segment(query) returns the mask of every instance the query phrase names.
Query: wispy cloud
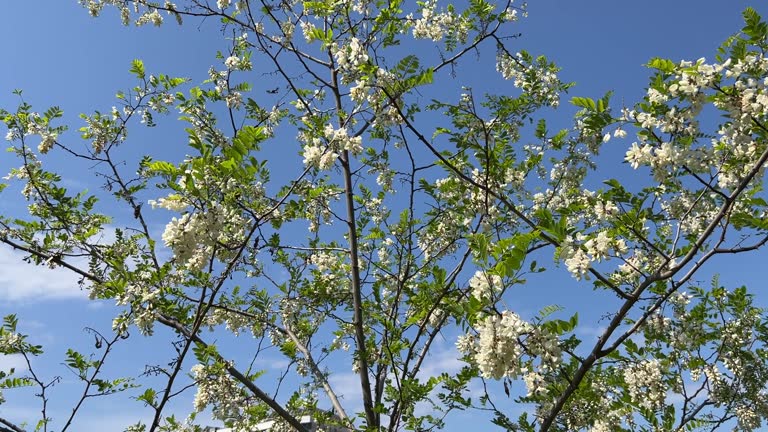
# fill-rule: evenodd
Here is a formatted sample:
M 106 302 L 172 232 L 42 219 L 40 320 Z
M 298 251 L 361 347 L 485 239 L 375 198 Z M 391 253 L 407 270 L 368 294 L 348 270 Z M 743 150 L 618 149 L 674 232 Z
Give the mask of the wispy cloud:
M 27 302 L 59 299 L 86 298 L 88 293 L 80 287 L 78 276 L 66 269 L 62 268 L 50 269 L 46 267 L 23 262 L 24 253 L 0 247 L 0 302 Z
M 4 371 L 6 372 L 14 368 L 17 373 L 27 370 L 27 366 L 26 362 L 21 354 L 15 354 L 13 355 L 0 355 L 0 371 Z
M 341 400 L 344 407 L 348 414 L 356 412 L 362 411 L 362 394 L 359 376 L 357 373 L 349 372 L 332 373 L 329 378 L 329 383 L 337 395 Z

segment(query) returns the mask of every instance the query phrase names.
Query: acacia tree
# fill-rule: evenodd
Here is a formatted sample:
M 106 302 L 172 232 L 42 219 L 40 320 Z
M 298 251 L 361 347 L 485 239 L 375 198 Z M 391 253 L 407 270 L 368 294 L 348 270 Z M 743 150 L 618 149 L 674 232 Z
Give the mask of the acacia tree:
M 72 429 L 91 397 L 128 393 L 149 409 L 151 421 L 130 426 L 129 431 L 200 430 L 195 415 L 205 411 L 234 430 L 250 430 L 266 419 L 276 420 L 275 428 L 306 430 L 298 418 L 309 414 L 322 424 L 358 430 L 430 430 L 443 427 L 451 410 L 491 410 L 496 424 L 508 430 L 711 430 L 728 427 L 754 431 L 768 414 L 767 320 L 744 287 L 700 286 L 694 278 L 716 255 L 757 252 L 768 240 L 763 174 L 768 154 L 768 27 L 753 10 L 744 11 L 745 27 L 722 46 L 714 63 L 651 59 L 652 76 L 645 99 L 632 108 L 610 109 L 610 97 L 571 99 L 580 108 L 572 128 L 550 132 L 546 121 L 570 85 L 557 79 L 558 68 L 544 57 L 511 50 L 515 20 L 525 15 L 525 6 L 472 0 L 462 7 L 430 1 L 411 6 L 397 1 L 185 1 L 180 5 L 139 0 L 79 0 L 94 15 L 115 6 L 126 25 L 218 18 L 233 42 L 205 83 L 192 87 L 186 79 L 148 73 L 140 60 L 131 65 L 137 86 L 118 94 L 120 108 L 82 116 L 84 146 L 64 140 L 58 107 L 39 113 L 26 103 L 0 113 L 19 164 L 5 179 L 19 183 L 29 214 L 1 218 L 0 241 L 35 263 L 76 272 L 92 299 L 113 300 L 119 308 L 110 332 L 90 330 L 97 342 L 92 354 L 69 351 L 65 360 L 84 386 L 67 419 L 50 418 L 45 410 L 57 379 L 35 369 L 35 358 L 44 352 L 31 335 L 17 333 L 17 317 L 8 315 L 0 332 L 0 353 L 23 355 L 28 371 L 0 371 L 5 398 L 32 387 L 42 402 L 41 419 L 0 418 L 0 430 L 23 431 L 20 425 L 39 420 L 34 430 Z M 601 306 L 587 322 L 608 319 L 596 338 L 577 337 L 578 314 L 562 320 L 554 306 L 527 320 L 505 305 L 513 287 L 540 273 L 565 271 Z M 179 161 L 160 161 L 148 154 L 133 166 L 125 162 L 128 130 L 170 111 L 179 111 L 187 125 L 188 154 Z M 165 338 L 176 354 L 161 366 L 148 366 L 155 379 L 107 378 L 102 370 L 116 346 L 137 338 L 143 341 Z M 108 193 L 96 196 L 65 190 L 61 176 L 45 169 L 49 151 L 87 162 Z M 474 54 L 495 57 L 498 71 L 515 90 L 477 95 L 455 66 Z M 595 161 L 604 141 L 625 138 L 635 134 L 625 159 L 637 180 L 631 184 L 605 178 Z M 455 343 L 467 365 L 459 371 L 426 371 L 436 339 L 460 334 Z M 251 365 L 270 346 L 290 361 L 276 387 Z M 350 367 L 357 373 L 361 402 L 341 399 L 332 385 L 332 375 Z M 252 335 L 259 344 L 246 352 L 227 350 L 223 341 L 243 333 Z M 167 412 L 168 401 L 194 393 L 191 415 Z M 463 90 L 422 101 L 435 84 L 450 81 L 464 85 Z M 264 94 L 251 91 L 258 73 L 270 72 L 277 88 Z M 435 59 L 406 49 L 417 38 L 439 46 Z M 159 239 L 150 224 L 172 212 Z M 516 418 L 508 415 L 518 404 L 530 411 Z M 583 186 L 595 178 L 604 184 L 590 191 Z M 469 389 L 482 382 L 480 398 Z

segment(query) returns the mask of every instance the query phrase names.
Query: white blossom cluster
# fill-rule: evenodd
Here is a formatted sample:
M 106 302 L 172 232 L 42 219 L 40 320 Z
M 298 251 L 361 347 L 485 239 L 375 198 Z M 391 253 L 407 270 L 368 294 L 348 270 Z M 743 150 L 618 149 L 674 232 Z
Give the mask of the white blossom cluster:
M 504 377 L 517 378 L 524 372 L 520 359 L 523 354 L 523 348 L 519 340 L 533 330 L 533 326 L 511 311 L 505 311 L 500 315 L 494 314 L 486 317 L 477 324 L 477 336 L 469 335 L 460 336 L 456 344 L 459 351 L 469 356 L 478 367 L 483 377 L 487 378 L 500 379 Z
M 81 130 L 83 139 L 92 139 L 91 143 L 94 154 L 98 154 L 102 152 L 107 144 L 112 141 L 117 142 L 123 142 L 126 138 L 126 128 L 120 128 L 116 135 L 114 120 L 106 118 L 97 114 L 91 117 L 83 116 L 86 124 Z
M 153 9 L 147 11 L 141 14 L 136 21 L 136 26 L 141 26 L 150 23 L 156 26 L 161 26 L 164 20 L 162 16 L 158 10 L 153 8 Z
M 475 214 L 484 216 L 483 221 L 482 229 L 487 232 L 491 229 L 490 222 L 497 220 L 501 217 L 501 212 L 498 206 L 494 202 L 494 200 L 490 200 L 486 191 L 488 189 L 497 189 L 502 187 L 497 180 L 486 175 L 486 172 L 477 169 L 473 169 L 471 176 L 474 182 L 483 186 L 483 188 L 468 188 L 468 197 L 466 204 Z
M 715 100 L 715 106 L 728 113 L 729 120 L 717 133 L 710 146 L 703 145 L 691 146 L 679 144 L 674 140 L 653 142 L 646 137 L 632 144 L 625 157 L 632 167 L 650 166 L 657 181 L 665 181 L 675 172 L 674 167 L 684 166 L 696 173 L 710 173 L 715 166 L 718 186 L 723 189 L 733 189 L 754 165 L 761 152 L 760 147 L 753 137 L 753 118 L 763 118 L 768 112 L 768 93 L 765 82 L 751 77 L 746 72 L 763 75 L 768 71 L 768 60 L 761 55 L 748 55 L 745 59 L 732 64 L 731 58 L 722 63 L 708 64 L 701 58 L 696 63 L 684 61 L 677 66 L 675 76 L 663 89 L 649 88 L 647 96 L 648 101 L 659 105 L 667 103 L 671 97 L 689 102 L 687 107 L 672 107 L 661 113 L 629 111 L 625 116 L 644 128 L 656 130 L 661 134 L 696 136 L 700 133 L 696 118 L 707 101 L 705 92 L 714 90 L 716 95 L 722 79 L 727 78 L 734 80 L 733 89 L 739 97 L 720 97 Z
M 500 72 L 504 79 L 513 80 L 514 86 L 533 96 L 537 100 L 539 100 L 553 107 L 558 107 L 560 99 L 560 88 L 561 84 L 556 73 L 557 69 L 552 65 L 544 66 L 536 63 L 528 64 L 521 53 L 518 53 L 513 57 L 505 53 L 500 53 L 497 57 L 497 71 Z
M 367 213 L 374 225 L 380 225 L 389 215 L 389 211 L 384 204 L 382 199 L 377 197 L 373 197 L 365 202 L 365 208 Z
M 192 378 L 197 382 L 197 391 L 193 403 L 195 412 L 201 412 L 210 405 L 213 405 L 212 415 L 214 419 L 223 420 L 231 420 L 239 417 L 242 408 L 245 408 L 241 390 L 236 381 L 224 371 L 215 367 L 197 364 L 191 368 L 191 372 Z
M 224 324 L 227 330 L 236 336 L 240 335 L 244 330 L 249 331 L 255 337 L 261 336 L 261 328 L 259 328 L 259 322 L 267 322 L 268 318 L 262 315 L 261 319 L 254 319 L 252 312 L 247 314 L 239 313 L 221 308 L 216 308 L 207 315 L 205 324 L 212 329 L 217 326 Z
M 167 225 L 162 236 L 165 245 L 171 248 L 177 261 L 190 270 L 202 270 L 212 255 L 217 244 L 232 244 L 242 240 L 248 221 L 238 211 L 226 207 L 214 201 L 207 210 L 184 214 L 179 218 L 174 217 Z
M 2 178 L 5 180 L 11 180 L 15 179 L 20 180 L 30 180 L 32 175 L 42 168 L 42 163 L 38 160 L 36 158 L 33 153 L 27 153 L 27 163 L 17 168 L 11 168 L 10 172 Z M 32 181 L 27 181 L 22 189 L 21 193 L 28 201 L 39 196 L 39 195 Z
M 739 405 L 735 407 L 734 411 L 737 417 L 739 430 L 749 431 L 758 430 L 762 425 L 763 416 L 755 410 L 752 406 L 744 405 Z
M 241 69 L 246 67 L 237 57 L 231 56 L 226 61 L 230 63 L 224 65 L 229 69 L 225 71 L 218 71 L 212 67 L 210 68 L 209 73 L 210 79 L 215 85 L 214 89 L 216 93 L 222 97 L 229 108 L 236 109 L 241 106 L 243 98 L 242 93 L 232 88 L 229 84 L 229 75 L 231 70 Z
M 437 12 L 437 0 L 429 0 L 423 3 L 420 11 L 421 17 L 415 20 L 413 14 L 410 14 L 406 17 L 413 22 L 413 28 L 412 32 L 415 39 L 429 39 L 436 42 L 441 40 L 448 34 L 452 35 L 455 39 L 461 43 L 465 43 L 469 33 L 471 23 L 462 16 L 458 15 L 451 10 L 443 12 Z
M 3 331 L 0 331 L 0 353 L 5 353 L 14 352 L 18 349 L 20 344 L 23 340 L 21 335 L 15 332 L 7 331 L 4 328 Z
M 447 315 L 447 312 L 443 309 L 439 307 L 435 307 L 432 311 L 428 313 L 427 319 L 426 323 L 432 328 L 436 328 L 444 323 Z
M 26 128 L 27 126 L 26 135 L 40 135 L 41 140 L 38 146 L 38 151 L 43 154 L 48 153 L 55 143 L 58 135 L 48 127 L 42 124 L 42 122 L 38 113 L 33 112 L 28 114 Z M 11 141 L 20 137 L 18 129 L 14 128 L 10 128 L 6 136 L 6 140 Z
M 686 190 L 683 190 L 672 196 L 665 196 L 661 203 L 662 209 L 673 219 L 677 221 L 677 224 L 681 232 L 694 236 L 700 235 L 717 215 L 720 209 L 716 201 L 717 197 L 714 193 L 701 194 Z M 737 203 L 736 206 L 741 205 Z
M 577 211 L 567 211 L 562 215 L 570 226 L 600 227 L 606 229 L 611 226 L 611 222 L 619 213 L 619 209 L 615 203 L 601 193 L 579 187 L 583 180 L 585 173 L 581 169 L 569 167 L 561 164 L 550 171 L 552 188 L 548 188 L 544 191 L 532 194 L 533 210 L 546 209 L 556 214 L 575 207 L 581 209 Z M 577 240 L 582 241 L 585 237 L 581 236 Z
M 20 138 L 20 132 L 18 128 L 12 127 L 10 128 L 9 128 L 5 138 L 6 141 L 13 141 L 16 139 Z
M 379 66 L 373 74 L 361 76 L 354 81 L 354 85 L 349 88 L 349 96 L 356 108 L 358 112 L 367 109 L 373 111 L 372 126 L 386 127 L 403 123 L 398 107 L 401 102 L 398 98 L 399 95 L 387 94 L 382 89 L 387 88 L 391 88 L 397 80 L 395 75 L 391 72 Z M 389 98 L 395 98 L 394 101 Z
M 656 254 L 652 254 L 639 249 L 634 249 L 628 257 L 629 251 L 621 258 L 624 262 L 618 266 L 617 271 L 611 274 L 611 279 L 618 283 L 632 284 L 638 281 L 641 276 L 663 268 L 670 268 L 674 266 L 676 262 L 674 259 L 668 262 L 662 257 Z
M 445 215 L 437 218 L 430 224 L 417 232 L 417 243 L 422 252 L 424 260 L 437 259 L 447 254 L 454 252 L 459 247 L 456 241 L 461 231 L 461 227 L 456 226 L 457 222 L 451 215 Z
M 391 254 L 390 252 L 393 247 L 395 243 L 391 237 L 387 237 L 381 242 L 380 246 L 377 251 L 378 263 L 380 267 L 388 267 L 391 263 Z
M 472 296 L 486 303 L 494 301 L 503 288 L 501 276 L 493 275 L 481 270 L 477 270 L 469 282 L 469 286 L 472 291 Z
M 338 46 L 337 44 L 332 45 L 331 49 L 338 69 L 341 74 L 343 83 L 350 83 L 362 76 L 362 72 L 360 71 L 360 67 L 367 63 L 369 58 L 366 48 L 357 37 L 351 37 L 347 45 Z
M 340 195 L 336 189 L 325 189 L 322 194 L 316 195 L 307 201 L 304 216 L 307 221 L 309 221 L 309 232 L 317 232 L 322 224 L 329 225 L 333 222 L 333 214 L 331 210 L 331 201 L 338 200 Z
M 578 280 L 585 278 L 593 262 L 606 259 L 615 254 L 622 255 L 626 253 L 628 249 L 624 240 L 620 238 L 614 238 L 609 235 L 607 231 L 600 231 L 595 235 L 586 236 L 582 234 L 578 234 L 575 240 L 568 239 L 560 246 L 560 258 L 563 259 L 569 272 Z M 579 246 L 580 242 L 583 247 Z
M 324 170 L 328 170 L 332 168 L 339 156 L 339 152 L 348 151 L 353 155 L 358 155 L 362 153 L 363 149 L 361 136 L 350 136 L 345 126 L 336 130 L 332 125 L 328 124 L 324 129 L 322 138 L 312 138 L 311 143 L 304 146 L 303 154 L 304 158 L 303 163 L 307 166 L 312 166 Z
M 233 55 L 228 57 L 227 57 L 224 62 L 225 67 L 229 70 L 238 70 L 242 68 L 245 63 L 244 59 L 240 59 L 239 57 Z
M 632 400 L 642 406 L 649 409 L 656 409 L 664 402 L 667 389 L 667 387 L 663 380 L 662 367 L 661 362 L 657 359 L 645 360 L 641 362 L 627 366 L 624 370 L 623 377 Z
M 346 298 L 350 292 L 350 283 L 348 279 L 348 275 L 350 271 L 350 267 L 346 260 L 346 255 L 334 250 L 326 250 L 318 249 L 311 254 L 308 259 L 308 263 L 315 267 L 312 271 L 313 279 L 309 285 L 312 294 L 322 296 L 326 296 L 336 298 Z M 286 306 L 292 309 L 295 305 L 291 304 Z

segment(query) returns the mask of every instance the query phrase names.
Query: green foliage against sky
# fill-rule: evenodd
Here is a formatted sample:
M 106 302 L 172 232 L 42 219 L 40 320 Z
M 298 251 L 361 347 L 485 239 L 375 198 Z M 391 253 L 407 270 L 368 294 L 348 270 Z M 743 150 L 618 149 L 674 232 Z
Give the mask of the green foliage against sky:
M 768 237 L 764 175 L 768 152 L 768 27 L 753 8 L 743 11 L 744 27 L 721 45 L 712 60 L 649 59 L 650 79 L 638 103 L 614 100 L 611 93 L 579 96 L 552 59 L 520 48 L 515 26 L 528 15 L 526 5 L 471 0 L 465 3 L 357 1 L 270 2 L 253 0 L 173 3 L 138 0 L 80 0 L 91 15 L 108 21 L 116 11 L 126 26 L 200 25 L 215 20 L 225 45 L 202 81 L 166 75 L 137 59 L 130 62 L 131 86 L 117 93 L 114 108 L 87 112 L 69 134 L 62 108 L 38 109 L 15 90 L 15 105 L 0 109 L 13 166 L 0 187 L 9 206 L 0 208 L 0 243 L 19 260 L 72 276 L 112 325 L 83 324 L 89 345 L 72 343 L 55 364 L 63 363 L 64 377 L 39 366 L 50 355 L 38 334 L 20 330 L 20 315 L 8 312 L 0 332 L 0 354 L 17 362 L 0 370 L 0 431 L 79 430 L 78 421 L 103 399 L 141 408 L 125 431 L 196 431 L 211 423 L 243 432 L 271 419 L 275 430 L 306 430 L 300 419 L 308 415 L 323 425 L 361 431 L 463 429 L 468 422 L 515 431 L 759 430 L 768 413 L 768 329 L 764 310 L 753 304 L 752 287 L 730 286 L 710 275 L 729 271 L 714 264 L 722 255 L 762 258 Z M 3 415 L 14 398 L 36 408 L 32 415 Z M 174 121 L 183 124 L 175 136 L 151 133 Z M 579 298 L 571 302 L 553 287 L 560 283 Z M 526 311 L 524 294 L 546 306 Z M 577 108 L 572 119 L 563 106 Z

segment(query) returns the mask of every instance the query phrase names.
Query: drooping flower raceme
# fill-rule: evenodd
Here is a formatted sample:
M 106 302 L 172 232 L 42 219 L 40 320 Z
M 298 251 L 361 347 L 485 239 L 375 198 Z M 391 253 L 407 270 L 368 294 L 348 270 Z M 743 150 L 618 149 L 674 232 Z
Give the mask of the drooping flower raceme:
M 332 50 L 337 66 L 342 76 L 343 83 L 351 83 L 361 76 L 360 66 L 368 62 L 369 57 L 365 47 L 358 38 L 354 37 L 350 39 L 348 44 L 340 46 L 333 45 Z
M 307 166 L 313 166 L 323 170 L 327 170 L 331 168 L 339 156 L 342 151 L 348 151 L 353 155 L 357 155 L 361 154 L 363 150 L 362 143 L 362 137 L 358 136 L 354 136 L 350 137 L 346 128 L 344 127 L 337 129 L 328 123 L 323 131 L 323 138 L 313 138 L 310 144 L 305 145 L 303 154 L 304 158 L 303 163 Z
M 243 406 L 242 392 L 234 379 L 223 371 L 216 367 L 206 366 L 198 364 L 192 367 L 191 374 L 197 383 L 197 392 L 194 399 L 194 408 L 196 412 L 200 412 L 210 405 L 214 406 L 212 413 L 214 418 L 221 420 L 226 420 L 230 421 L 238 417 Z
M 653 359 L 630 365 L 624 371 L 623 376 L 626 383 L 631 398 L 635 402 L 649 409 L 654 409 L 659 407 L 664 401 L 667 389 L 666 385 L 663 381 L 662 366 L 659 360 Z
M 461 337 L 457 343 L 457 348 L 466 354 L 470 355 L 472 360 L 478 367 L 482 375 L 487 378 L 500 379 L 504 377 L 517 378 L 524 372 L 519 358 L 523 355 L 523 348 L 518 339 L 533 330 L 533 326 L 511 311 L 506 311 L 499 315 L 495 314 L 487 316 L 477 326 L 478 335 L 476 339 L 471 337 Z
M 478 270 L 469 281 L 469 285 L 472 290 L 472 295 L 479 300 L 484 301 L 491 301 L 495 299 L 497 294 L 501 293 L 502 285 L 501 276 L 488 274 L 484 271 Z
M 162 237 L 165 244 L 173 250 L 176 260 L 190 270 L 201 270 L 214 253 L 214 247 L 218 244 L 229 244 L 239 241 L 242 237 L 248 221 L 237 212 L 214 202 L 208 210 L 204 212 L 185 213 L 181 218 L 173 218 L 167 225 Z
M 554 107 L 558 107 L 562 84 L 557 76 L 558 67 L 541 56 L 535 59 L 525 51 L 521 51 L 513 57 L 504 52 L 500 53 L 497 57 L 497 69 L 505 79 L 513 81 L 515 87 L 519 88 L 533 97 L 540 102 Z
M 451 35 L 461 43 L 466 41 L 470 28 L 470 23 L 451 9 L 443 12 L 437 12 L 437 0 L 427 0 L 423 5 L 420 11 L 421 17 L 415 20 L 412 14 L 407 17 L 414 21 L 412 34 L 415 39 L 429 39 L 436 42 L 441 40 L 447 35 Z

